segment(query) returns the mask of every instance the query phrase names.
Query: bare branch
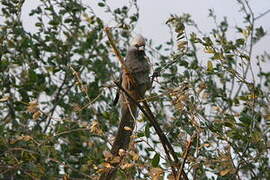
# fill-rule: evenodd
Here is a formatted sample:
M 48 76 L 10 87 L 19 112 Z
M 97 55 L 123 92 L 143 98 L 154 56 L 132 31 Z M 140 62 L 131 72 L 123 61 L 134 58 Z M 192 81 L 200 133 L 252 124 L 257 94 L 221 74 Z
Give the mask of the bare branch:
M 183 170 L 186 160 L 188 156 L 188 154 L 190 150 L 190 148 L 194 138 L 198 135 L 196 134 L 197 133 L 193 134 L 191 138 L 188 142 L 185 153 L 184 154 L 183 161 L 179 169 L 177 177 L 177 180 L 181 180 L 181 176 L 184 171 Z
M 142 106 L 126 91 L 118 82 L 114 82 L 118 87 L 121 91 L 123 91 L 128 98 L 138 107 L 147 118 L 151 124 L 154 128 L 158 135 L 162 144 L 166 154 L 169 160 L 171 161 L 170 155 L 168 151 L 169 150 L 174 159 L 174 160 L 177 165 L 179 161 L 177 156 L 173 148 L 165 135 L 159 125 L 149 107 L 146 101 L 143 101 L 143 106 Z M 182 174 L 186 180 L 188 179 L 187 175 L 185 173 L 182 168 Z M 173 171 L 175 171 L 173 166 L 171 166 Z
M 269 13 L 270 13 L 270 9 L 269 9 L 266 11 L 254 18 L 254 20 L 257 20 L 263 17 Z
M 131 75 L 124 61 L 124 60 L 121 55 L 115 44 L 115 41 L 114 41 L 110 30 L 112 29 L 109 27 L 105 27 L 104 30 L 109 40 L 111 47 L 112 47 L 115 54 L 121 64 L 121 68 L 126 72 L 130 82 L 128 83 L 133 84 L 135 84 L 135 80 L 134 79 Z

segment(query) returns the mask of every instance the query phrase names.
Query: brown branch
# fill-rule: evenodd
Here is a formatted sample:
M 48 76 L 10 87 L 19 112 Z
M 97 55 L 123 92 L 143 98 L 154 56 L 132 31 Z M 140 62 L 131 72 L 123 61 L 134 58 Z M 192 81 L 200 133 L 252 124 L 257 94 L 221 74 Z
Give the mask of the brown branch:
M 87 177 L 87 179 L 92 179 L 92 177 L 85 173 L 84 173 L 68 164 L 67 162 L 63 161 L 62 162 L 56 159 L 50 158 L 47 160 L 57 163 L 58 165 L 62 165 L 67 168 L 68 168 L 73 171 L 85 177 Z
M 179 161 L 176 154 L 173 149 L 170 143 L 160 127 L 154 116 L 149 107 L 147 103 L 147 102 L 144 101 L 143 104 L 145 106 L 142 106 L 121 86 L 118 82 L 114 81 L 114 82 L 119 89 L 124 92 L 127 97 L 139 108 L 149 121 L 152 126 L 153 126 L 159 137 L 165 151 L 166 155 L 171 163 L 170 152 L 174 158 L 174 161 L 177 165 Z M 182 173 L 185 179 L 187 180 L 188 178 L 184 171 L 182 169 Z M 172 171 L 176 173 L 174 166 L 171 164 Z M 176 174 L 175 173 L 175 178 L 176 176 Z M 169 152 L 168 150 L 169 148 Z
M 65 94 L 61 96 L 61 92 L 63 88 L 66 83 L 67 79 L 67 73 L 65 73 L 64 79 L 58 90 L 54 99 L 52 102 L 56 102 L 55 103 L 53 107 L 50 112 L 49 120 L 47 122 L 43 131 L 43 133 L 47 133 L 46 132 L 49 127 L 55 111 L 60 101 L 64 96 Z
M 125 62 L 116 46 L 110 30 L 112 29 L 109 27 L 105 27 L 104 30 L 107 36 L 111 46 L 115 54 L 121 65 L 122 70 L 127 74 L 129 83 L 130 85 L 134 85 L 135 83 L 135 81 L 128 69 L 128 68 L 125 63 Z
M 188 142 L 186 150 L 184 154 L 183 161 L 179 169 L 177 177 L 177 180 L 181 180 L 181 176 L 184 171 L 183 170 L 186 160 L 188 156 L 188 152 L 189 153 L 192 142 L 196 135 L 197 134 L 193 134 L 193 135 L 189 141 Z
M 134 99 L 118 82 L 114 81 L 114 82 L 119 89 L 123 91 L 126 95 L 142 112 L 147 118 L 152 126 L 153 126 L 159 137 L 166 154 L 167 157 L 170 163 L 173 173 L 176 179 L 176 173 L 171 156 L 171 154 L 174 159 L 175 166 L 176 165 L 178 165 L 179 161 L 177 155 L 174 151 L 173 147 L 172 146 L 163 132 L 155 118 L 149 107 L 149 106 L 146 101 L 143 101 L 143 106 L 141 106 L 139 102 Z M 136 82 L 132 75 L 129 71 L 122 57 L 121 56 L 119 51 L 116 46 L 111 33 L 109 27 L 103 28 L 106 33 L 108 37 L 110 44 L 112 47 L 115 54 L 119 61 L 120 61 L 122 70 L 127 74 L 129 81 L 130 85 L 136 85 Z M 181 171 L 184 177 L 184 179 L 188 180 L 188 178 L 184 171 L 183 170 Z M 138 92 L 137 92 L 141 99 L 143 99 L 143 96 Z M 109 180 L 112 177 L 108 177 Z
M 105 27 L 104 30 L 107 36 L 111 46 L 112 46 L 114 52 L 121 64 L 128 73 L 128 69 L 126 65 L 125 64 L 124 60 L 121 55 L 119 51 L 116 46 L 114 41 L 110 30 L 112 29 L 109 27 Z

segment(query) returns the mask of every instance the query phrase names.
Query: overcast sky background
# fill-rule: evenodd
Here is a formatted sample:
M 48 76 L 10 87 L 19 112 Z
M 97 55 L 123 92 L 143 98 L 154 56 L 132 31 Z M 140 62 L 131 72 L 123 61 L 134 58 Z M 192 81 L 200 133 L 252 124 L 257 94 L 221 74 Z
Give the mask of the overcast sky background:
M 165 24 L 166 21 L 171 14 L 178 14 L 189 13 L 195 21 L 204 32 L 209 31 L 211 28 L 212 22 L 210 18 L 208 18 L 209 9 L 214 9 L 217 16 L 220 21 L 224 16 L 227 16 L 229 23 L 233 26 L 238 24 L 242 24 L 243 19 L 239 11 L 240 7 L 236 0 L 170 0 L 166 1 L 158 0 L 149 0 L 145 1 L 141 0 L 138 0 L 138 4 L 140 9 L 140 17 L 139 22 L 137 26 L 136 31 L 143 34 L 147 37 L 152 37 L 155 41 L 162 42 L 162 39 L 168 39 L 169 33 L 167 26 Z M 250 0 L 250 4 L 254 11 L 256 17 L 270 8 L 270 0 Z M 258 20 L 257 24 L 262 24 L 270 33 L 270 13 Z M 112 7 L 119 7 L 129 1 L 126 0 L 110 0 L 109 3 Z M 102 12 L 99 11 L 102 9 L 96 8 L 96 13 L 104 16 Z M 270 40 L 269 36 L 268 34 L 268 40 Z
M 158 45 L 167 41 L 170 37 L 169 30 L 165 23 L 170 16 L 170 14 L 176 14 L 180 15 L 184 13 L 188 13 L 191 14 L 192 18 L 198 25 L 201 30 L 206 33 L 210 31 L 213 27 L 213 21 L 208 17 L 209 9 L 214 9 L 219 21 L 222 20 L 224 16 L 228 16 L 228 21 L 231 27 L 232 39 L 236 34 L 234 29 L 235 25 L 241 26 L 243 21 L 242 15 L 239 11 L 240 7 L 236 0 L 165 0 L 138 0 L 138 4 L 140 11 L 140 18 L 134 33 L 141 33 L 147 38 L 152 39 L 154 44 Z M 254 55 L 261 54 L 265 51 L 270 52 L 270 13 L 257 20 L 257 25 L 262 25 L 263 27 L 269 34 L 260 41 L 254 48 Z M 22 19 L 25 30 L 33 32 L 37 29 L 34 25 L 35 23 L 35 19 L 28 16 L 29 12 L 41 3 L 37 0 L 25 0 L 23 7 Z M 91 6 L 94 10 L 96 14 L 104 20 L 105 24 L 110 25 L 113 18 L 104 12 L 104 8 L 97 7 L 98 0 L 82 0 L 83 3 Z M 270 0 L 250 0 L 250 5 L 254 11 L 255 17 L 270 9 Z M 129 0 L 107 0 L 108 3 L 113 9 L 124 5 L 128 5 Z M 3 21 L 2 16 L 0 18 L 0 25 Z
M 168 27 L 165 24 L 166 20 L 170 17 L 170 14 L 176 14 L 180 15 L 184 13 L 188 13 L 191 14 L 192 18 L 198 25 L 200 29 L 204 32 L 209 32 L 213 27 L 213 21 L 208 17 L 209 9 L 214 9 L 215 12 L 218 18 L 218 20 L 222 20 L 224 16 L 228 16 L 228 21 L 232 29 L 233 29 L 235 25 L 241 25 L 243 21 L 242 15 L 239 11 L 240 7 L 236 0 L 166 0 L 138 0 L 138 4 L 140 9 L 140 18 L 137 26 L 135 31 L 142 34 L 148 38 L 152 38 L 155 44 L 163 43 L 168 40 L 170 36 Z M 270 0 L 250 0 L 250 5 L 254 11 L 255 17 L 261 14 L 270 8 Z M 255 46 L 255 53 L 261 53 L 264 51 L 270 52 L 270 34 Z M 262 25 L 266 31 L 270 33 L 270 17 L 270 13 L 258 20 L 257 25 Z M 111 0 L 108 1 L 111 6 L 116 8 L 128 2 L 127 0 Z M 104 14 L 100 8 L 95 8 L 97 14 L 107 18 Z

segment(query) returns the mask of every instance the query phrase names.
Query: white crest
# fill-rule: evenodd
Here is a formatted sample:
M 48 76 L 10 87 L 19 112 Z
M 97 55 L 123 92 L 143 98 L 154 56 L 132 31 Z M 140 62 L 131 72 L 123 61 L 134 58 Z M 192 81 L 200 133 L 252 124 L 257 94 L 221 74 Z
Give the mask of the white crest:
M 133 46 L 142 47 L 140 46 L 145 46 L 145 41 L 144 37 L 140 34 L 137 34 L 133 39 L 131 42 L 131 45 Z

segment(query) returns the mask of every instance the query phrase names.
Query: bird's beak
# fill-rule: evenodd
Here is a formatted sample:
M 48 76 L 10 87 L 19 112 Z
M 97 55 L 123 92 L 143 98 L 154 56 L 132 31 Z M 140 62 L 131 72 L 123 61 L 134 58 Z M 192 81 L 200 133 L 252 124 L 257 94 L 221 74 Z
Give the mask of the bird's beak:
M 145 50 L 145 46 L 141 46 L 137 48 L 141 51 L 144 51 Z

